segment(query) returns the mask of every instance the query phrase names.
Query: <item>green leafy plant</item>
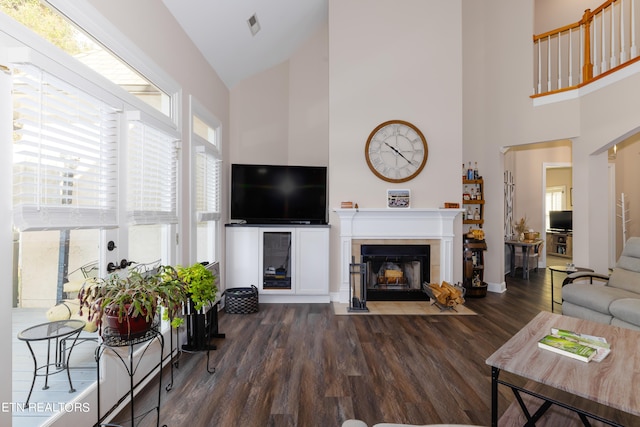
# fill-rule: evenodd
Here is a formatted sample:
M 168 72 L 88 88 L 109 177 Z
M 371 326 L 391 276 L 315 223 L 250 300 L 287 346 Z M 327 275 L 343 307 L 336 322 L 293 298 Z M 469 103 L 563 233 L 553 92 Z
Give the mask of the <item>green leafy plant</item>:
M 147 322 L 151 322 L 156 314 L 159 306 L 165 307 L 165 318 L 177 319 L 177 314 L 182 309 L 182 304 L 187 298 L 186 288 L 174 268 L 166 266 L 161 266 L 156 274 L 142 273 L 131 269 L 126 277 L 114 274 L 89 284 L 81 289 L 78 296 L 80 301 L 81 311 L 88 310 L 88 321 L 95 321 L 101 332 L 103 319 L 105 315 L 117 316 L 119 322 L 125 322 L 127 318 L 144 317 Z
M 196 263 L 188 267 L 177 266 L 177 272 L 179 277 L 184 283 L 187 294 L 193 303 L 196 310 L 202 309 L 205 304 L 215 302 L 216 296 L 218 290 L 215 282 L 216 278 L 210 270 L 200 263 Z

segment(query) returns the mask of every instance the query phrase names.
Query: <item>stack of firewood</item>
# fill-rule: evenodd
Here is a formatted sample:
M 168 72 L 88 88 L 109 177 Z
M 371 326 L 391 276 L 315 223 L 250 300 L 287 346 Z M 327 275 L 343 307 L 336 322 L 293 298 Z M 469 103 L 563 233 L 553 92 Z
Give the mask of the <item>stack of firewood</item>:
M 462 290 L 458 288 L 453 286 L 444 280 L 441 285 L 436 283 L 429 284 L 429 287 L 437 303 L 443 306 L 448 307 L 452 307 L 456 306 L 460 304 L 464 304 L 464 299 Z

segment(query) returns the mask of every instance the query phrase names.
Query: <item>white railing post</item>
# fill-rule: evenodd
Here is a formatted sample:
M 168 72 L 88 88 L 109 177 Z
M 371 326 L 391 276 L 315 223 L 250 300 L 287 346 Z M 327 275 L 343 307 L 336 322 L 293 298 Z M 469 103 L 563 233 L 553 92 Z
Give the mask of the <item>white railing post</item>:
M 625 20 L 624 21 L 625 12 L 624 14 L 625 8 L 625 4 L 624 0 L 621 0 L 620 13 L 620 65 L 627 61 L 626 49 L 625 36 L 625 24 L 624 26 Z
M 611 45 L 610 50 L 610 68 L 614 68 L 617 64 L 615 53 L 616 52 L 615 47 L 615 3 L 611 3 L 610 7 L 611 23 L 611 28 L 610 35 L 611 39 L 610 41 Z
M 583 75 L 582 71 L 584 67 L 585 63 L 584 62 L 584 26 L 580 25 L 579 55 L 579 67 L 580 71 L 579 76 L 579 83 L 582 83 L 584 79 L 583 80 Z
M 606 46 L 605 42 L 606 38 L 605 26 L 605 22 L 604 9 L 601 13 L 601 52 L 601 68 L 600 73 L 604 73 L 607 69 L 606 52 L 605 46 Z
M 573 86 L 573 69 L 572 65 L 573 61 L 572 37 L 572 30 L 570 27 L 569 32 L 569 63 L 568 68 L 569 66 L 568 85 L 569 87 Z
M 636 39 L 635 18 L 635 4 L 637 0 L 631 0 L 631 9 L 630 13 L 631 29 L 631 42 L 630 55 L 631 59 L 635 58 L 638 54 L 636 43 Z
M 550 34 L 547 38 L 547 62 L 548 60 L 547 69 L 547 91 L 551 91 L 551 45 Z
M 561 46 L 561 34 L 559 31 L 558 36 L 558 44 L 557 65 L 557 70 L 558 76 L 557 89 L 561 89 L 562 87 L 562 71 L 561 63 L 562 65 Z
M 541 42 L 542 41 L 538 40 L 538 67 L 537 88 L 537 93 L 541 93 L 542 92 L 541 83 L 542 74 L 541 59 L 542 58 L 541 53 Z

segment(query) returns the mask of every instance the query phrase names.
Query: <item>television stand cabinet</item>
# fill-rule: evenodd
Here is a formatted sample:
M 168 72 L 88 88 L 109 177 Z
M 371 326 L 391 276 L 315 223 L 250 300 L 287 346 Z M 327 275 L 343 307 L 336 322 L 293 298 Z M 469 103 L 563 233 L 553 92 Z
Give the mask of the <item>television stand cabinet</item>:
M 275 225 L 229 224 L 225 226 L 226 234 L 226 288 L 256 286 L 259 291 L 259 301 L 265 303 L 307 303 L 311 302 L 330 303 L 329 286 L 329 225 Z
M 561 257 L 572 258 L 572 236 L 571 232 L 565 231 L 558 231 L 548 230 L 546 235 L 547 237 L 547 254 Z

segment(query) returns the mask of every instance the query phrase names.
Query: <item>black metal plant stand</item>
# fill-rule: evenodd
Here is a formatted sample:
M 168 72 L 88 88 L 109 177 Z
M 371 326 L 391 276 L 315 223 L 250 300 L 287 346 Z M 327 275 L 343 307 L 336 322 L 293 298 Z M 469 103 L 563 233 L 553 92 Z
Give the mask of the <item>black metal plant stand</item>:
M 115 335 L 110 335 L 108 330 L 103 330 L 103 342 L 96 348 L 95 357 L 97 365 L 97 421 L 96 426 L 104 426 L 102 422 L 110 413 L 115 407 L 103 415 L 101 415 L 101 401 L 100 360 L 105 352 L 111 353 L 121 361 L 129 375 L 130 389 L 128 394 L 130 398 L 130 419 L 131 427 L 135 427 L 136 421 L 140 421 L 150 413 L 156 411 L 156 426 L 160 427 L 160 411 L 163 351 L 164 345 L 164 338 L 155 326 L 143 335 L 132 339 L 125 339 Z M 157 405 L 136 416 L 135 411 L 134 391 L 141 383 L 134 383 L 134 377 L 144 356 L 151 347 L 156 341 L 159 345 L 159 353 L 160 355 L 158 364 L 153 367 L 152 370 L 159 369 L 160 373 L 158 376 L 158 388 Z M 139 350 L 138 360 L 134 362 L 134 349 Z M 128 346 L 128 352 L 118 350 Z
M 219 333 L 217 312 L 218 300 L 214 303 L 209 305 L 208 309 L 195 310 L 192 301 L 185 305 L 186 343 L 182 345 L 178 355 L 178 359 L 172 365 L 172 369 L 171 374 L 173 383 L 173 366 L 178 367 L 180 354 L 183 352 L 188 353 L 193 353 L 206 351 L 207 359 L 207 364 L 206 369 L 209 374 L 215 373 L 215 368 L 210 366 L 210 350 L 216 350 L 216 346 L 210 343 L 211 338 L 225 338 L 225 334 Z

